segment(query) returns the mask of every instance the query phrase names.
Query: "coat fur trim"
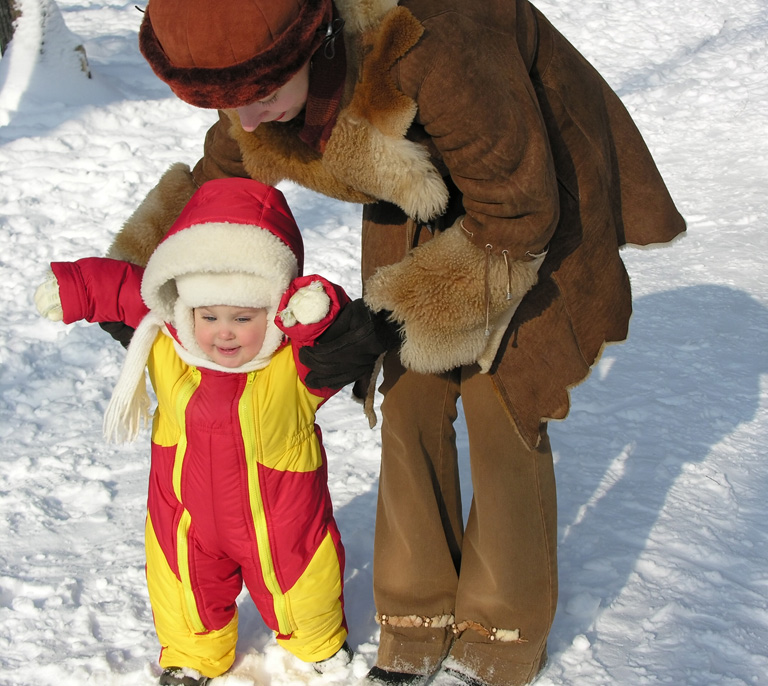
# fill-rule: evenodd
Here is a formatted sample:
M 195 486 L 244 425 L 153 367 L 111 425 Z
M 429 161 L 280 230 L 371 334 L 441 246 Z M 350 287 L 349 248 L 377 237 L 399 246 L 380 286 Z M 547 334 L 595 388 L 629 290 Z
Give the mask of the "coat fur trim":
M 399 356 L 405 366 L 419 373 L 440 373 L 458 366 L 485 361 L 483 372 L 488 370 L 501 340 L 501 336 L 524 295 L 535 285 L 543 256 L 531 261 L 508 261 L 489 254 L 473 244 L 466 235 L 459 220 L 453 226 L 424 245 L 414 249 L 399 263 L 380 268 L 366 283 L 365 302 L 374 310 L 390 310 L 394 320 L 402 324 L 401 333 L 404 339 Z
M 107 253 L 107 257 L 118 259 L 145 266 L 155 249 L 197 189 L 197 185 L 193 179 L 190 167 L 183 163 L 176 163 L 168 169 L 123 226 L 115 238 Z
M 351 33 L 361 33 L 375 27 L 384 15 L 398 5 L 398 0 L 335 0 L 335 4 L 346 23 L 346 30 Z

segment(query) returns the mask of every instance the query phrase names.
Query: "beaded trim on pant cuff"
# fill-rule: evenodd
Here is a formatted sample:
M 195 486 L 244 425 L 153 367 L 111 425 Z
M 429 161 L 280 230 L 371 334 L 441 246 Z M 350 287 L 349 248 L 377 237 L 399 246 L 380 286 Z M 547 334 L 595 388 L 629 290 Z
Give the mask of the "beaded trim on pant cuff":
M 489 629 L 477 622 L 467 620 L 459 623 L 454 624 L 450 627 L 454 634 L 458 635 L 468 629 L 471 629 L 488 639 L 489 641 L 510 642 L 518 642 L 520 643 L 527 642 L 526 639 L 521 638 L 519 629 L 502 629 L 494 627 Z
M 396 616 L 377 613 L 375 619 L 380 624 L 403 628 L 415 628 L 419 627 L 434 628 L 450 628 L 453 634 L 458 635 L 469 629 L 473 630 L 490 641 L 509 642 L 527 642 L 521 637 L 519 629 L 501 629 L 496 627 L 488 628 L 477 622 L 469 620 L 456 623 L 453 615 L 443 615 L 431 617 L 418 615 Z
M 375 618 L 378 623 L 382 625 L 388 625 L 407 628 L 423 627 L 434 628 L 446 628 L 454 626 L 455 619 L 453 615 L 443 615 L 431 617 L 414 615 L 402 616 L 396 616 L 377 613 Z

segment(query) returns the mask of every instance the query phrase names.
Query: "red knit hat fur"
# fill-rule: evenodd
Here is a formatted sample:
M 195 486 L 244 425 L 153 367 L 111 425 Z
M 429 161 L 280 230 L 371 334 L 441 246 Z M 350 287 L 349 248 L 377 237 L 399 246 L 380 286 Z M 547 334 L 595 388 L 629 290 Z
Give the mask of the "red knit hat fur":
M 158 77 L 168 84 L 179 98 L 197 107 L 219 109 L 241 107 L 268 96 L 292 78 L 311 57 L 321 43 L 332 14 L 332 0 L 172 0 L 149 0 L 139 32 L 139 45 L 142 53 Z

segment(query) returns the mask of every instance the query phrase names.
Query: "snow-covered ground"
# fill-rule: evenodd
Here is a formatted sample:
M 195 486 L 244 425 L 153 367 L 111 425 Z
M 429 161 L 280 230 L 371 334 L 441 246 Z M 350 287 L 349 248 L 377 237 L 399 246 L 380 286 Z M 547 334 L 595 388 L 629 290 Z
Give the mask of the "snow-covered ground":
M 540 686 L 739 685 L 768 684 L 768 269 L 768 1 L 744 0 L 735 5 L 714 0 L 542 0 L 537 4 L 604 74 L 634 115 L 689 225 L 689 236 L 664 249 L 624 251 L 636 295 L 629 342 L 609 348 L 589 380 L 574 390 L 571 417 L 551 427 L 559 489 L 560 601 Z M 171 162 L 196 162 L 213 113 L 186 106 L 155 77 L 138 52 L 136 34 L 141 17 L 132 0 L 59 0 L 60 15 L 49 0 L 16 0 L 24 12 L 13 42 L 0 62 L 0 550 L 0 684 L 18 686 L 149 685 L 157 682 L 157 649 L 143 577 L 143 527 L 148 460 L 146 439 L 127 447 L 106 446 L 101 437 L 101 419 L 124 352 L 95 325 L 57 326 L 38 317 L 31 297 L 49 262 L 103 254 L 115 232 Z M 277 647 L 251 604 L 243 596 L 239 657 L 231 673 L 212 682 L 216 686 L 329 686 L 352 683 L 373 663 L 377 636 L 370 580 L 380 438 L 345 392 L 321 410 L 337 517 L 347 549 L 346 593 L 351 645 L 359 652 L 350 668 L 320 677 Z M 306 235 L 308 270 L 324 273 L 358 296 L 359 209 L 286 184 L 284 190 Z M 92 78 L 81 71 L 77 43 L 85 47 Z

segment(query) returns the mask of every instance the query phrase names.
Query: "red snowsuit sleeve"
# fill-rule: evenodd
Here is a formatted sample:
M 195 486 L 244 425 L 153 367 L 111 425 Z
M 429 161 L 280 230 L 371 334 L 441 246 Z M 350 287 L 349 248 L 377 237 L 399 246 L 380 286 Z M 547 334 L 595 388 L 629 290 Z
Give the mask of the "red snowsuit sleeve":
M 323 277 L 316 275 L 300 276 L 293 280 L 282 297 L 274 323 L 285 333 L 293 350 L 293 357 L 301 380 L 303 384 L 310 369 L 299 361 L 299 351 L 302 347 L 313 345 L 315 341 L 333 322 L 350 299 L 342 287 L 329 281 Z M 315 282 L 321 283 L 330 300 L 329 312 L 318 322 L 311 324 L 304 324 L 298 323 L 289 327 L 284 324 L 279 313 L 286 308 L 290 299 L 300 288 L 308 286 Z M 311 393 L 327 399 L 336 393 L 341 389 L 326 388 L 318 389 L 309 388 Z
M 63 321 L 68 324 L 80 320 L 92 322 L 106 322 L 121 321 L 135 329 L 149 310 L 141 298 L 140 291 L 144 268 L 127 262 L 107 258 L 91 257 L 72 262 L 53 262 L 51 267 L 58 283 L 63 313 Z

